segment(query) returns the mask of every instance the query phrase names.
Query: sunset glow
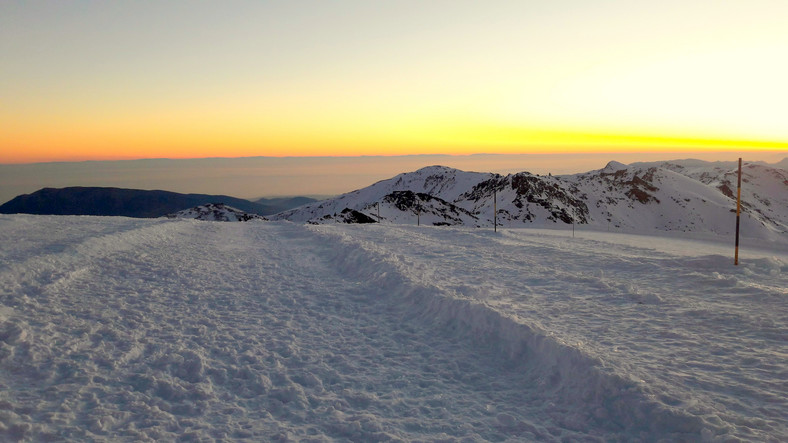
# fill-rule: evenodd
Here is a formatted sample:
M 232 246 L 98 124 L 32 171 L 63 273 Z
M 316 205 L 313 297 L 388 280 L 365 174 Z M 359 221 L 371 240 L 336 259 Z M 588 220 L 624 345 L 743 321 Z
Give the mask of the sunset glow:
M 781 1 L 724 2 L 580 2 L 567 0 L 552 2 L 399 1 L 395 2 L 190 2 L 136 3 L 6 2 L 0 8 L 0 66 L 5 80 L 0 85 L 0 163 L 98 159 L 507 153 L 670 151 L 788 151 L 788 127 L 784 119 L 788 93 L 788 35 L 784 27 L 788 3 Z

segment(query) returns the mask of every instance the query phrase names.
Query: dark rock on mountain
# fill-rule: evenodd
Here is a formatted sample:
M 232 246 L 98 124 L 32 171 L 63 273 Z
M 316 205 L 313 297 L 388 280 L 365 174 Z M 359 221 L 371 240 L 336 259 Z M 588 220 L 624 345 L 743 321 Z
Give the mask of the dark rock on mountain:
M 559 183 L 551 178 L 537 177 L 529 173 L 519 173 L 511 176 L 511 186 L 516 196 L 512 203 L 518 208 L 522 208 L 526 202 L 537 204 L 550 213 L 547 219 L 559 220 L 570 225 L 574 221 L 580 224 L 587 223 L 588 209 L 585 203 L 575 196 L 580 194 L 576 187 L 569 186 L 569 189 L 564 189 Z
M 344 208 L 339 214 L 327 215 L 322 218 L 325 220 L 330 220 L 332 221 L 350 224 L 362 224 L 377 223 L 378 221 L 371 217 L 356 210 L 348 208 Z M 311 224 L 319 224 L 312 220 Z
M 420 217 L 422 213 L 426 215 L 432 215 L 442 221 L 432 221 L 433 225 L 441 226 L 452 225 L 463 225 L 463 214 L 467 218 L 476 219 L 476 217 L 467 210 L 444 200 L 426 193 L 421 193 L 410 191 L 395 191 L 383 197 L 383 202 L 391 205 L 401 211 L 406 211 L 417 213 Z
M 613 172 L 601 172 L 598 176 L 608 184 L 610 188 L 625 189 L 624 194 L 631 199 L 644 204 L 651 202 L 659 203 L 659 199 L 652 194 L 660 189 L 652 184 L 657 168 L 653 167 L 642 173 L 642 178 L 636 173 L 631 173 L 626 169 L 620 169 Z
M 343 223 L 378 223 L 375 219 L 360 212 L 349 208 L 345 208 L 341 213 L 343 216 Z

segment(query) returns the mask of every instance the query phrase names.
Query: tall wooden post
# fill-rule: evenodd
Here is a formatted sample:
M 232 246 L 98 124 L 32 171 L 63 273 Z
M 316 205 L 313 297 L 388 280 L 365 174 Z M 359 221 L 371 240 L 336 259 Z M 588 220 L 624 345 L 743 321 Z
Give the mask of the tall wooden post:
M 736 224 L 735 241 L 735 254 L 734 265 L 738 265 L 739 245 L 739 234 L 740 222 L 741 194 L 742 158 L 739 158 L 738 163 L 738 174 L 737 197 Z
M 417 226 L 420 226 L 420 204 L 417 204 Z
M 497 232 L 497 191 L 498 190 L 494 189 L 494 232 Z

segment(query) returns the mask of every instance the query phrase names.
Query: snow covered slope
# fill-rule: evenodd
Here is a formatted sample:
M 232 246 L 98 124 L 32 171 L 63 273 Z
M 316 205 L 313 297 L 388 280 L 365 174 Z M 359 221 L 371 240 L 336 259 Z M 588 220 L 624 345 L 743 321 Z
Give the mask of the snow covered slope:
M 788 224 L 788 169 L 756 163 L 749 163 L 745 162 L 742 169 L 742 202 L 745 212 L 756 213 L 762 222 L 785 230 Z M 668 162 L 661 162 L 650 164 L 637 163 L 637 165 L 656 167 L 670 170 L 691 178 L 720 191 L 731 200 L 736 200 L 738 162 L 705 162 L 697 160 L 675 160 Z
M 210 203 L 192 208 L 180 211 L 176 213 L 166 215 L 167 218 L 191 219 L 211 221 L 221 221 L 225 222 L 230 221 L 234 222 L 243 221 L 247 221 L 255 219 L 261 220 L 265 220 L 265 217 L 255 214 L 250 214 L 235 208 L 219 203 Z
M 501 230 L 380 225 L 311 225 L 287 223 L 208 223 L 186 220 L 0 215 L 0 437 L 0 441 L 170 441 L 177 440 L 306 441 L 786 441 L 788 408 L 786 341 L 788 337 L 788 257 L 784 252 L 742 249 L 741 266 L 733 267 L 728 244 L 594 232 L 570 233 L 538 229 Z
M 271 218 L 314 223 L 345 221 L 341 216 L 343 209 L 354 210 L 382 223 L 475 226 L 492 226 L 495 208 L 499 225 L 507 227 L 562 227 L 574 223 L 602 230 L 647 233 L 665 231 L 731 235 L 735 227 L 735 165 L 686 160 L 682 161 L 626 165 L 612 161 L 603 169 L 567 176 L 539 176 L 524 172 L 505 176 L 461 171 L 441 166 L 427 167 L 411 173 L 405 173 L 357 191 L 278 214 Z M 746 164 L 743 188 L 742 236 L 761 240 L 788 243 L 788 171 L 759 164 Z
M 434 224 L 450 224 L 471 225 L 478 224 L 477 217 L 466 210 L 451 203 L 460 193 L 470 191 L 476 183 L 494 178 L 495 174 L 467 172 L 440 166 L 432 166 L 410 173 L 400 174 L 390 179 L 378 182 L 366 188 L 345 194 L 332 199 L 316 202 L 272 216 L 272 220 L 286 219 L 292 221 L 318 223 L 345 221 L 341 211 L 348 209 L 355 210 L 363 213 L 377 221 L 379 213 L 381 219 L 389 223 L 415 223 Z

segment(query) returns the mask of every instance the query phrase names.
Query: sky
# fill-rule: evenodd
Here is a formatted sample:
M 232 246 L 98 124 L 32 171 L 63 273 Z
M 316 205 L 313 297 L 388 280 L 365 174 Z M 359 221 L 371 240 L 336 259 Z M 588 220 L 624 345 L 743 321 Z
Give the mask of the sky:
M 788 98 L 788 33 L 785 29 L 788 6 L 786 0 L 542 1 L 219 1 L 8 1 L 0 4 L 0 164 L 119 159 L 233 157 L 376 156 L 427 154 L 512 154 L 682 152 L 788 152 L 788 126 L 785 121 Z

